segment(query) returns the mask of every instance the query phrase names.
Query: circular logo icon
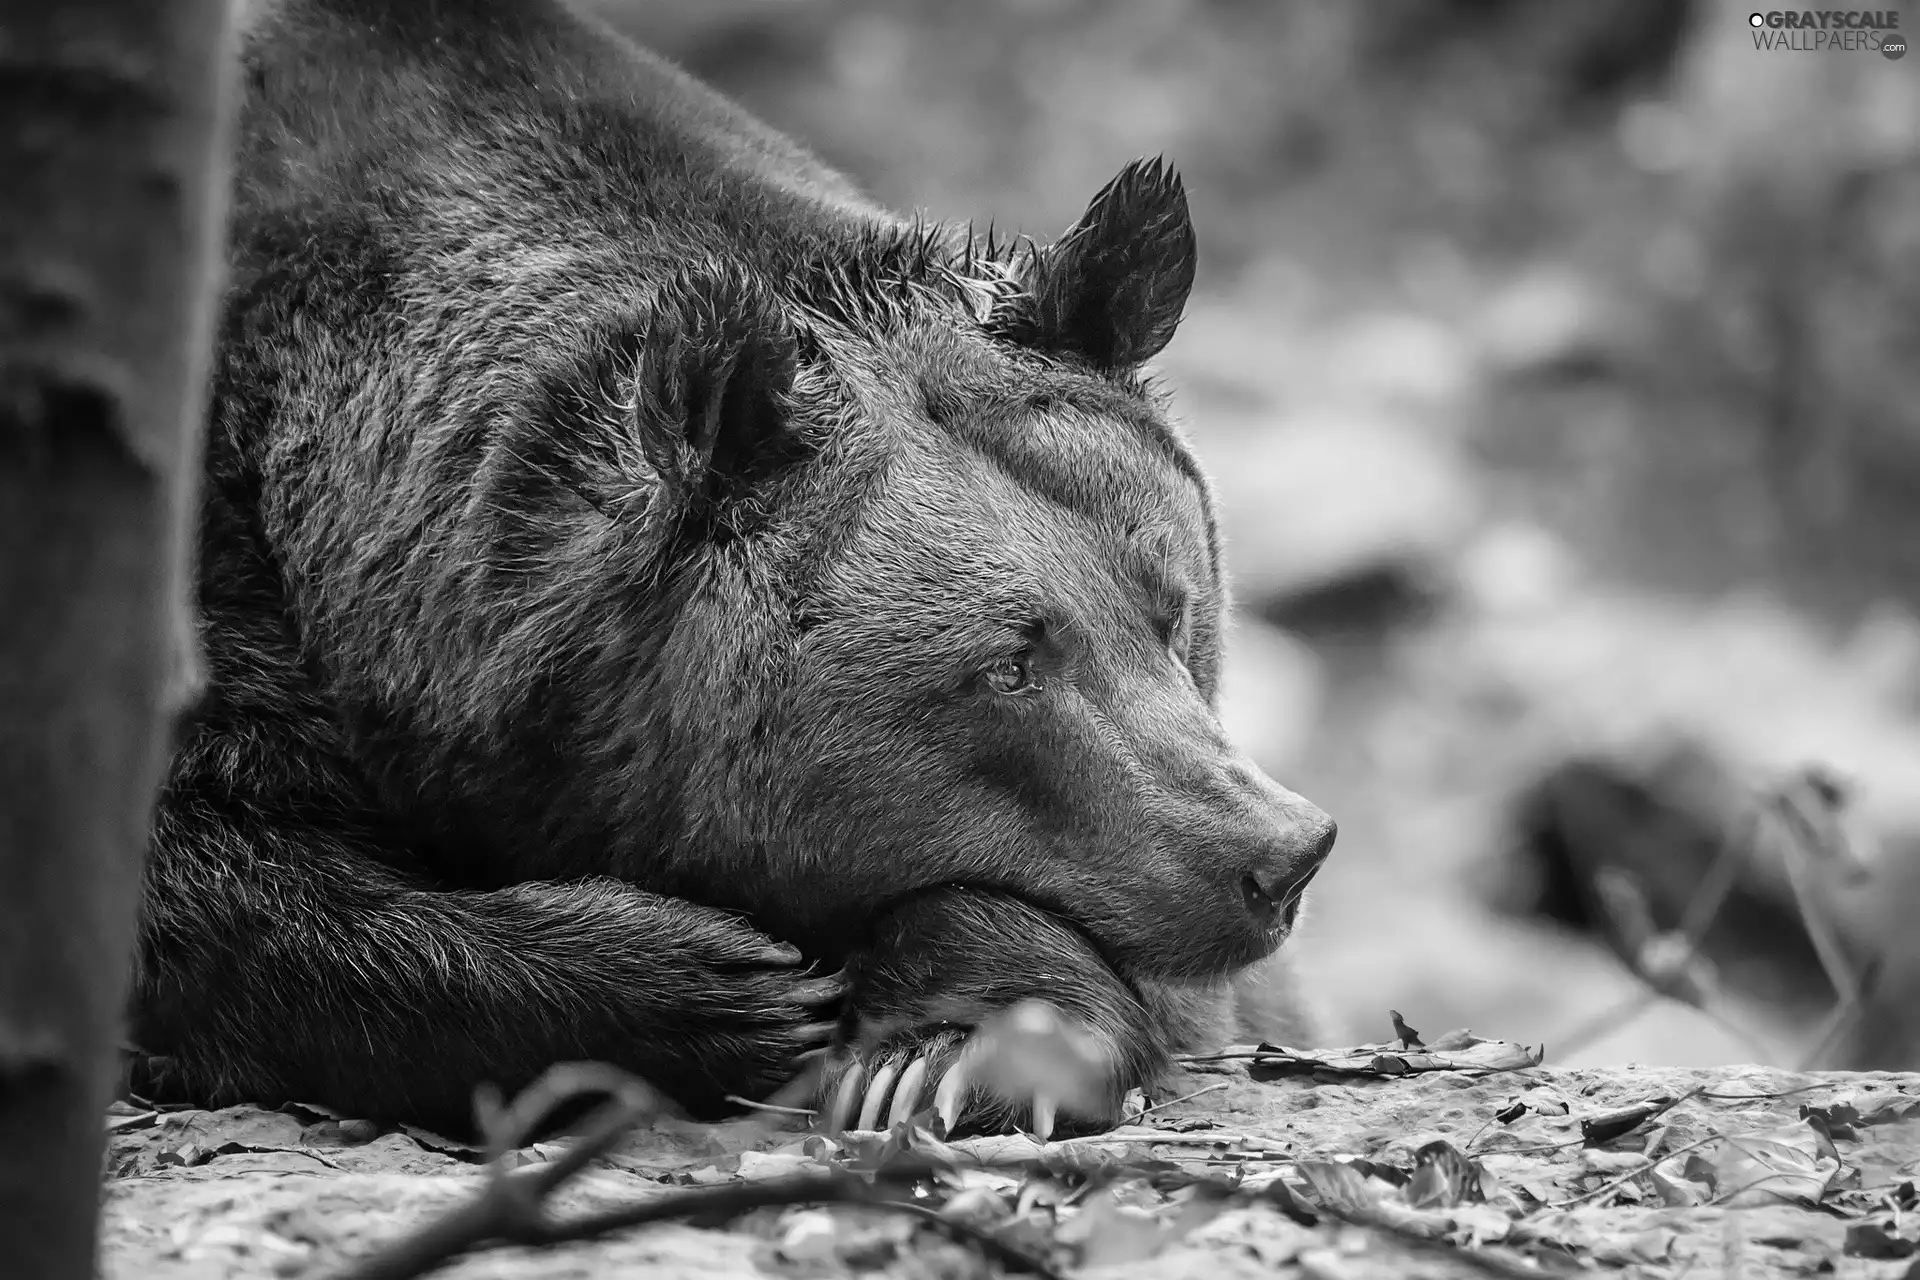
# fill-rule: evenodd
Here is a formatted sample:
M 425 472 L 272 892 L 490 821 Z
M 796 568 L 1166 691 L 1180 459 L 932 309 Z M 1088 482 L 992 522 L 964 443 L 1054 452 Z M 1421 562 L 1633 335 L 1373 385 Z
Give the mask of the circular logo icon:
M 1891 60 L 1897 60 L 1904 56 L 1907 50 L 1906 42 L 1903 35 L 1895 34 L 1890 34 L 1882 37 L 1880 49 L 1884 56 Z
M 1750 27 L 1759 28 L 1765 25 L 1765 18 L 1763 14 L 1759 12 L 1750 13 L 1749 20 Z

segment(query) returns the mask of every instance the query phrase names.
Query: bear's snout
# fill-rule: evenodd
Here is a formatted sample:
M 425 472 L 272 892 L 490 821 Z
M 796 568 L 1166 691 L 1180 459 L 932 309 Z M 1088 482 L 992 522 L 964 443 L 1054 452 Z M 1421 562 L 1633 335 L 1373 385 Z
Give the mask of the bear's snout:
M 1219 870 L 1238 878 L 1239 893 L 1258 933 L 1272 946 L 1293 925 L 1306 890 L 1336 844 L 1336 820 L 1313 803 L 1275 782 L 1249 758 L 1237 754 L 1220 771 L 1234 837 L 1224 843 L 1225 863 Z
M 1329 815 L 1309 804 L 1299 803 L 1307 812 L 1296 814 L 1282 835 L 1262 850 L 1260 859 L 1242 876 L 1242 895 L 1257 924 L 1264 932 L 1292 927 L 1306 889 L 1330 853 L 1337 839 L 1337 824 Z

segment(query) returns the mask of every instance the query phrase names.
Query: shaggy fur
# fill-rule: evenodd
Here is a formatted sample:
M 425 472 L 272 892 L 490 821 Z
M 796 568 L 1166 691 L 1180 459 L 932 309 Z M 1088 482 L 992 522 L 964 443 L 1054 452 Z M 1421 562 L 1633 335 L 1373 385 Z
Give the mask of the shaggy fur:
M 296 1096 L 365 1115 L 458 1125 L 478 1080 L 516 1088 L 554 1059 L 599 1058 L 633 1068 L 700 1114 L 775 1086 L 835 1019 L 840 983 L 815 977 L 869 947 L 873 922 L 936 889 L 1008 912 L 1009 928 L 969 927 L 924 979 L 990 1012 L 1049 940 L 1016 922 L 1037 911 L 1086 952 L 1061 972 L 1115 987 L 1087 1005 L 1126 1011 L 1130 1074 L 1155 1063 L 1186 1020 L 1130 991 L 1216 979 L 1273 951 L 1332 836 L 1331 822 L 1234 753 L 1213 714 L 1222 596 L 1213 516 L 1199 471 L 1134 370 L 1170 338 L 1193 275 L 1194 240 L 1179 179 L 1159 163 L 1129 166 L 1055 246 L 1003 245 L 884 213 L 803 151 L 670 68 L 545 0 L 286 0 L 249 19 L 231 260 L 209 436 L 199 586 L 210 690 L 179 751 L 155 821 L 135 1003 L 136 1038 L 160 1059 L 147 1087 L 208 1102 Z M 883 1021 L 915 1002 L 898 984 L 853 995 L 856 1014 Z

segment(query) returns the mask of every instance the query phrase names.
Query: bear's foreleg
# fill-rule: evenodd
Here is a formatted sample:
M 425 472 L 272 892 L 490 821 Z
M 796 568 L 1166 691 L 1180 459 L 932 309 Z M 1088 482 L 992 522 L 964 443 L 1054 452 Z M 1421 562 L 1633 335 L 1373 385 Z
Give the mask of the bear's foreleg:
M 154 1057 L 141 1089 L 205 1106 L 309 1100 L 351 1115 L 465 1132 L 471 1123 L 473 1089 L 484 1080 L 514 1093 L 558 1060 L 600 1060 L 632 1071 L 698 1116 L 723 1112 L 727 1094 L 761 1097 L 796 1073 L 796 1059 L 830 1039 L 843 983 L 807 974 L 799 954 L 727 914 L 605 880 L 522 884 L 490 891 L 438 890 L 396 872 L 370 833 L 306 822 L 278 824 L 252 806 L 175 798 L 159 810 L 148 864 L 133 1013 L 134 1038 Z

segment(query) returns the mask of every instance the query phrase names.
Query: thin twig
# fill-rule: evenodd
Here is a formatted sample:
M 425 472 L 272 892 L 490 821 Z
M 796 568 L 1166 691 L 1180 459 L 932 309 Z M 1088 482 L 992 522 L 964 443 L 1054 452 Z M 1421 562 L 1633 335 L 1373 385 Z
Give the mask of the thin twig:
M 550 1194 L 612 1148 L 638 1123 L 661 1110 L 660 1098 L 642 1081 L 603 1064 L 564 1064 L 549 1070 L 506 1106 L 491 1089 L 476 1095 L 476 1116 L 493 1156 L 485 1189 L 474 1199 L 341 1273 L 341 1280 L 413 1280 L 472 1250 L 492 1244 L 544 1245 L 592 1239 L 614 1232 L 672 1219 L 735 1215 L 764 1207 L 825 1203 L 857 1203 L 919 1215 L 952 1239 L 975 1246 L 1000 1265 L 1058 1280 L 1050 1265 L 964 1222 L 947 1220 L 919 1205 L 896 1197 L 926 1172 L 919 1161 L 903 1160 L 869 1178 L 843 1171 L 688 1190 L 567 1221 L 555 1221 L 546 1210 Z M 505 1157 L 543 1129 L 558 1110 L 598 1094 L 612 1099 L 590 1116 L 580 1136 L 555 1160 L 529 1168 L 508 1171 Z
M 1461 1149 L 1464 1154 L 1471 1154 L 1474 1146 L 1480 1138 L 1499 1119 L 1499 1112 L 1495 1111 L 1483 1123 L 1469 1138 L 1466 1143 L 1462 1145 Z
M 1803 1054 L 1797 1067 L 1801 1071 L 1814 1070 L 1834 1047 L 1851 1032 L 1861 1019 L 1865 1007 L 1859 999 L 1848 999 L 1831 1010 L 1812 1046 Z
M 1677 1098 L 1660 1112 L 1649 1115 L 1648 1120 L 1670 1112 L 1680 1104 L 1694 1098 L 1716 1101 L 1742 1101 L 1775 1100 L 1834 1087 L 1832 1081 L 1821 1081 L 1815 1083 L 1775 1092 L 1744 1094 L 1716 1093 L 1699 1086 Z M 1585 1145 L 1585 1137 L 1579 1137 L 1556 1143 L 1508 1149 L 1494 1154 L 1505 1155 L 1539 1154 Z M 1473 1146 L 1487 1127 L 1494 1122 L 1490 1119 L 1461 1150 L 1470 1154 Z M 1663 1161 L 1674 1153 L 1659 1158 Z
M 915 1215 L 961 1243 L 977 1246 L 992 1260 L 1012 1268 L 1057 1280 L 1059 1276 L 1048 1264 L 960 1220 L 943 1218 L 928 1207 L 888 1196 L 888 1189 L 898 1190 L 884 1173 L 872 1184 L 853 1174 L 832 1172 L 682 1191 L 650 1202 L 613 1209 L 564 1222 L 550 1224 L 538 1238 L 520 1243 L 551 1244 L 582 1241 L 663 1221 L 688 1218 L 731 1217 L 762 1208 L 831 1203 L 858 1204 Z
M 1786 841 L 1785 862 L 1789 883 L 1802 924 L 1824 973 L 1837 995 L 1844 1001 L 1858 995 L 1858 982 L 1841 944 L 1824 911 L 1816 901 L 1810 877 L 1809 857 L 1798 840 Z
M 1085 1135 L 1037 1145 L 1055 1147 L 1145 1144 L 1188 1145 L 1225 1145 L 1240 1142 L 1251 1143 L 1254 1139 L 1252 1135 L 1219 1131 L 1210 1131 L 1202 1133 L 1159 1132 L 1142 1134 L 1113 1133 Z
M 621 1231 L 675 1219 L 732 1217 L 761 1208 L 833 1203 L 860 1204 L 919 1216 L 956 1241 L 974 1246 L 1001 1265 L 1058 1280 L 1050 1265 L 964 1222 L 946 1219 L 923 1206 L 889 1195 L 904 1189 L 891 1174 L 882 1172 L 873 1183 L 850 1173 L 834 1172 L 686 1190 L 649 1201 L 558 1222 L 543 1214 L 535 1175 L 548 1165 L 501 1180 L 511 1195 L 495 1189 L 344 1273 L 341 1280 L 412 1280 L 479 1246 L 504 1244 L 544 1246 L 592 1240 Z
M 1584 1146 L 1586 1141 L 1583 1136 L 1556 1143 L 1517 1148 L 1487 1153 L 1497 1155 L 1515 1155 L 1538 1154 L 1562 1150 L 1573 1147 Z
M 1763 818 L 1758 807 L 1747 810 L 1737 836 L 1732 832 L 1722 839 L 1707 873 L 1696 887 L 1682 916 L 1680 931 L 1690 953 L 1696 952 L 1736 882 L 1739 862 L 1752 860 Z
M 607 1104 L 590 1118 L 582 1135 L 568 1146 L 556 1159 L 536 1167 L 529 1175 L 534 1181 L 536 1194 L 544 1197 L 610 1151 L 639 1123 L 651 1114 L 651 1109 L 628 1099 Z
M 1678 929 L 1681 953 L 1676 969 L 1684 974 L 1701 956 L 1705 937 L 1735 886 L 1739 865 L 1754 861 L 1771 802 L 1764 802 L 1746 809 L 1738 825 L 1721 839 L 1712 862 L 1690 896 Z M 1577 1052 L 1632 1021 L 1662 1000 L 1677 999 L 1675 993 L 1658 985 L 1637 961 L 1629 969 L 1647 988 L 1596 1016 L 1562 1039 L 1563 1055 Z M 1698 1001 L 1679 1000 L 1741 1043 L 1758 1061 L 1774 1061 L 1776 1053 L 1749 1030 L 1711 1006 L 1703 986 Z M 1817 938 L 1815 944 L 1824 966 L 1828 959 Z M 1799 883 L 1789 866 L 1797 898 L 1801 896 Z M 1809 913 L 1802 900 L 1803 919 Z M 1788 855 L 1790 865 L 1798 860 Z
M 973 1245 L 981 1249 L 991 1261 L 996 1261 L 1010 1268 L 1041 1276 L 1045 1280 L 1064 1280 L 1046 1261 L 1006 1243 L 989 1233 L 959 1219 L 947 1218 L 929 1206 L 907 1201 L 893 1200 L 884 1202 L 885 1207 L 918 1217 L 958 1243 Z
M 1463 1065 L 1432 1068 L 1394 1075 L 1366 1070 L 1350 1070 L 1334 1067 L 1326 1069 L 1332 1074 L 1366 1080 L 1402 1079 L 1409 1075 L 1423 1075 L 1443 1072 L 1470 1076 L 1478 1081 L 1505 1074 L 1525 1075 L 1542 1069 L 1547 1042 L 1543 1041 L 1540 1046 L 1543 1062 L 1500 1066 Z M 1272 1059 L 1277 1055 L 1271 1051 L 1255 1050 L 1226 1051 L 1208 1054 L 1173 1055 L 1173 1062 L 1190 1065 L 1227 1061 L 1256 1061 Z M 1437 1056 L 1445 1056 L 1446 1050 L 1427 1050 Z M 1312 1073 L 1300 1072 L 1303 1077 Z
M 1821 966 L 1838 1000 L 1813 1047 L 1801 1057 L 1800 1070 L 1811 1070 L 1856 1026 L 1878 977 L 1878 962 L 1870 963 L 1859 973 L 1854 973 L 1826 913 L 1815 900 L 1810 875 L 1810 858 L 1801 839 L 1790 840 L 1784 856 L 1789 883 L 1801 921 Z M 1793 823 L 1805 839 L 1813 836 L 1803 821 Z
M 1832 1081 L 1822 1081 L 1776 1092 L 1745 1094 L 1725 1094 L 1702 1090 L 1697 1095 L 1703 1098 L 1722 1101 L 1775 1100 L 1808 1092 L 1836 1087 Z
M 778 1105 L 770 1103 L 753 1101 L 737 1095 L 725 1095 L 724 1100 L 731 1104 L 753 1111 L 795 1116 L 810 1117 L 818 1115 L 817 1109 Z
M 1229 1086 L 1228 1082 L 1219 1082 L 1185 1095 L 1146 1106 L 1129 1119 L 1136 1122 L 1155 1111 L 1174 1106 L 1214 1092 L 1225 1091 Z
M 1663 1156 L 1649 1159 L 1643 1167 L 1593 1190 L 1547 1207 L 1553 1210 L 1562 1210 L 1602 1196 L 1625 1186 L 1650 1172 L 1659 1164 L 1714 1142 L 1724 1141 L 1726 1135 L 1712 1134 L 1668 1152 Z
M 1707 1205 L 1724 1205 L 1747 1192 L 1770 1182 L 1788 1178 L 1805 1178 L 1807 1174 L 1789 1171 L 1779 1171 L 1766 1174 L 1750 1182 L 1717 1194 L 1707 1201 Z
M 1876 958 L 1855 972 L 1830 918 L 1815 894 L 1813 879 L 1816 853 L 1825 854 L 1820 861 L 1829 864 L 1837 860 L 1859 865 L 1857 854 L 1847 846 L 1844 826 L 1829 822 L 1824 834 L 1786 786 L 1774 794 L 1770 807 L 1786 838 L 1783 859 L 1798 915 L 1823 971 L 1838 1000 L 1812 1049 L 1802 1056 L 1800 1070 L 1811 1070 L 1855 1027 L 1878 980 L 1880 960 Z M 1794 781 L 1802 781 L 1811 776 L 1804 770 Z M 1837 815 L 1837 808 L 1826 811 L 1829 817 Z

